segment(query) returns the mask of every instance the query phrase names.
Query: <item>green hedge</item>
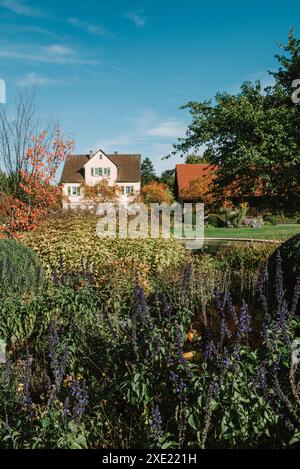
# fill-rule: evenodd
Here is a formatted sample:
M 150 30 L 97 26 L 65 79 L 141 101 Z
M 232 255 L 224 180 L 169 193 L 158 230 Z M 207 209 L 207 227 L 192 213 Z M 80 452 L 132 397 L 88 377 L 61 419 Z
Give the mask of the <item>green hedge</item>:
M 0 295 L 5 296 L 13 294 L 18 294 L 21 296 L 31 294 L 42 287 L 45 281 L 45 277 L 38 257 L 34 251 L 22 244 L 21 244 L 14 240 L 8 240 L 4 239 L 0 241 Z

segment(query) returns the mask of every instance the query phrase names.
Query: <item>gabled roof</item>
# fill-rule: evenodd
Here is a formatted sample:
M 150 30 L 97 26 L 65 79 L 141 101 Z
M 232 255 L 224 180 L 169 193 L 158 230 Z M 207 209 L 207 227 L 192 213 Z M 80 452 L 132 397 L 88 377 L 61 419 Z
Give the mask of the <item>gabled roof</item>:
M 66 158 L 61 178 L 61 183 L 84 183 L 84 171 L 83 167 L 89 159 L 89 155 L 70 155 Z
M 107 154 L 106 156 L 118 167 L 118 174 L 117 183 L 130 182 L 140 182 L 141 178 L 141 154 Z M 84 166 L 90 159 L 90 155 L 86 154 L 87 155 L 71 155 L 66 158 L 61 178 L 61 183 L 84 183 Z
M 118 168 L 118 178 L 117 182 L 140 182 L 141 178 L 141 155 L 137 154 L 109 154 L 108 157 L 115 163 Z
M 189 189 L 190 183 L 195 180 L 202 179 L 209 180 L 211 183 L 215 177 L 214 173 L 217 169 L 219 167 L 215 165 L 205 164 L 176 164 L 176 176 L 178 187 L 178 194 L 180 195 L 183 189 Z

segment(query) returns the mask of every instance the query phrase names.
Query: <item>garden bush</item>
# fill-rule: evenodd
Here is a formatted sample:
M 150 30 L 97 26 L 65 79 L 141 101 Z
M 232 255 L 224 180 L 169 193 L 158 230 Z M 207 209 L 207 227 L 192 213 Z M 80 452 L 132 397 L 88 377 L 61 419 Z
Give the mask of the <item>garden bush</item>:
M 20 296 L 34 293 L 44 285 L 45 279 L 44 273 L 39 259 L 35 252 L 15 240 L 5 239 L 0 239 L 0 296 L 9 296 L 12 294 L 18 293 Z
M 286 309 L 281 300 L 277 316 L 272 318 L 266 308 L 261 330 L 262 340 L 260 348 L 251 346 L 254 323 L 246 303 L 242 303 L 241 307 L 234 305 L 229 290 L 220 291 L 221 285 L 209 294 L 211 310 L 207 311 L 207 324 L 196 330 L 194 323 L 195 310 L 201 308 L 200 303 L 193 307 L 197 286 L 194 282 L 193 269 L 200 269 L 203 261 L 213 272 L 214 262 L 206 258 L 199 260 L 199 265 L 191 268 L 187 265 L 176 279 L 178 288 L 176 293 L 171 289 L 159 288 L 147 296 L 137 279 L 133 284 L 131 301 L 116 314 L 114 298 L 109 304 L 101 289 L 93 284 L 74 282 L 67 272 L 55 282 L 55 286 L 40 293 L 38 301 L 28 302 L 4 302 L 0 308 L 14 308 L 16 316 L 28 316 L 28 312 L 34 310 L 39 321 L 34 323 L 31 335 L 9 342 L 7 353 L 9 361 L 0 370 L 0 447 L 5 448 L 258 448 L 298 447 L 300 442 L 299 423 L 300 404 L 298 396 L 299 370 L 291 362 L 295 325 L 294 312 Z M 264 294 L 265 278 L 261 278 L 257 296 L 263 311 L 266 305 Z M 282 299 L 283 285 L 280 279 L 277 288 L 277 300 Z M 281 265 L 277 261 L 278 279 L 282 278 Z M 8 316 L 3 313 L 2 322 L 9 322 Z
M 183 246 L 174 239 L 100 239 L 96 232 L 96 224 L 99 219 L 95 216 L 86 214 L 84 216 L 73 214 L 61 218 L 51 217 L 35 230 L 22 236 L 22 241 L 37 253 L 49 278 L 51 278 L 53 267 L 59 269 L 62 260 L 67 271 L 81 271 L 82 259 L 88 259 L 94 271 L 98 283 L 106 280 L 110 273 L 116 270 L 122 271 L 134 276 L 138 271 L 141 275 L 145 286 L 149 286 L 159 271 L 163 271 L 173 265 L 178 265 L 188 259 L 189 255 Z
M 277 218 L 275 216 L 269 215 L 265 217 L 264 218 L 264 222 L 267 223 L 272 224 L 270 225 L 276 226 L 278 223 Z
M 222 245 L 217 253 L 216 258 L 222 270 L 226 270 L 230 269 L 236 271 L 246 270 L 253 272 L 257 272 L 261 264 L 265 263 L 270 255 L 276 250 L 276 244 L 256 242 L 235 242 L 228 245 Z
M 217 228 L 226 226 L 226 223 L 220 215 L 216 214 L 211 214 L 207 217 L 206 222 L 207 224 L 213 227 Z

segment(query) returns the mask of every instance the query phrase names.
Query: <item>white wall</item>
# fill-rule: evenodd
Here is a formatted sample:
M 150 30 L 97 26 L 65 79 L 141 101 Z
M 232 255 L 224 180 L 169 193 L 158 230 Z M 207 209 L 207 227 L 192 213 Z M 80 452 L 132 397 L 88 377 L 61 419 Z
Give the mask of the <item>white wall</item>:
M 117 178 L 117 167 L 105 154 L 99 151 L 84 165 L 85 173 L 85 180 L 86 184 L 90 185 L 94 185 L 102 180 L 107 179 L 110 186 L 115 185 Z M 102 176 L 91 176 L 91 168 L 110 168 L 110 177 Z
M 120 193 L 120 201 L 125 202 L 130 202 L 140 193 L 141 187 L 141 183 L 139 182 L 117 183 L 117 167 L 106 155 L 99 150 L 84 166 L 85 176 L 85 181 L 87 185 L 94 185 L 102 180 L 107 179 L 110 186 L 116 184 L 120 187 L 124 187 L 124 195 Z M 77 207 L 85 208 L 88 203 L 84 200 L 83 193 L 83 188 L 81 188 L 81 196 L 68 196 L 68 187 L 79 187 L 80 183 L 65 183 L 63 186 L 63 193 L 66 199 L 63 203 L 63 208 L 73 208 Z M 91 168 L 110 168 L 110 177 L 102 176 L 91 176 Z M 126 187 L 131 185 L 134 189 L 134 193 L 131 195 L 126 195 Z

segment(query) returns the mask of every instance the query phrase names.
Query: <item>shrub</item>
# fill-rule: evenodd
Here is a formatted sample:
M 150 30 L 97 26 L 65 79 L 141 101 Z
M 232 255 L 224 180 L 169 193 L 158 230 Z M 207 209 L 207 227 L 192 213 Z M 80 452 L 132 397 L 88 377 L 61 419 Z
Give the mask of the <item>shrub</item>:
M 286 298 L 290 303 L 293 299 L 294 293 L 294 289 L 297 279 L 300 278 L 300 236 L 299 234 L 285 241 L 275 252 L 273 252 L 268 261 L 268 265 L 270 284 L 275 284 L 276 280 L 276 263 L 278 255 L 281 255 L 284 274 L 284 288 L 286 292 Z M 273 301 L 274 299 L 274 293 L 273 295 Z
M 30 249 L 14 240 L 2 239 L 0 242 L 0 294 L 3 296 L 9 296 L 13 294 L 27 295 L 36 292 L 45 283 L 45 277 L 38 256 Z
M 190 269 L 185 268 L 178 277 L 176 291 L 159 289 L 148 297 L 139 282 L 135 282 L 130 305 L 122 308 L 118 317 L 108 313 L 108 308 L 113 307 L 115 297 L 109 303 L 100 299 L 98 289 L 86 286 L 76 289 L 70 286 L 58 286 L 55 291 L 43 292 L 38 302 L 23 305 L 18 301 L 14 305 L 16 315 L 21 316 L 36 305 L 38 318 L 46 314 L 43 322 L 48 328 L 36 323 L 29 343 L 21 343 L 18 350 L 8 347 L 9 363 L 0 369 L 0 447 L 5 448 L 161 448 L 278 448 L 299 445 L 299 421 L 300 405 L 298 393 L 299 368 L 292 363 L 294 328 L 293 310 L 287 311 L 285 303 L 281 300 L 275 319 L 271 317 L 262 295 L 265 279 L 261 279 L 258 299 L 263 300 L 265 313 L 260 331 L 263 339 L 259 348 L 252 345 L 254 321 L 244 300 L 240 307 L 232 302 L 230 291 L 209 292 L 211 300 L 207 318 L 208 327 L 202 327 L 199 334 L 190 325 L 195 326 L 193 304 L 198 290 Z M 206 256 L 198 262 L 209 268 L 211 273 L 214 269 L 214 261 Z M 282 299 L 282 284 L 278 282 L 278 299 Z M 201 300 L 194 309 L 201 309 Z M 42 342 L 36 351 L 37 341 Z
M 219 266 L 224 270 L 232 269 L 237 271 L 246 270 L 256 272 L 262 263 L 266 262 L 271 253 L 276 249 L 276 245 L 269 243 L 247 242 L 236 242 L 221 246 L 217 254 L 216 258 L 219 262 Z
M 265 222 L 270 224 L 274 226 L 276 226 L 278 223 L 277 218 L 275 216 L 269 215 L 264 218 L 264 220 Z
M 216 214 L 211 214 L 207 217 L 206 221 L 209 225 L 216 228 L 223 227 L 227 224 L 226 223 L 222 218 L 220 215 Z
M 174 239 L 101 239 L 97 236 L 96 227 L 99 218 L 91 214 L 82 216 L 74 214 L 70 214 L 64 218 L 56 217 L 48 218 L 42 225 L 35 230 L 22 236 L 22 241 L 37 253 L 50 279 L 53 267 L 60 269 L 62 260 L 66 270 L 75 272 L 81 269 L 83 259 L 89 259 L 89 263 L 93 266 L 98 284 L 103 282 L 109 276 L 118 269 L 130 278 L 134 277 L 137 272 L 141 274 L 146 284 L 160 271 L 188 260 L 189 256 L 184 247 Z

